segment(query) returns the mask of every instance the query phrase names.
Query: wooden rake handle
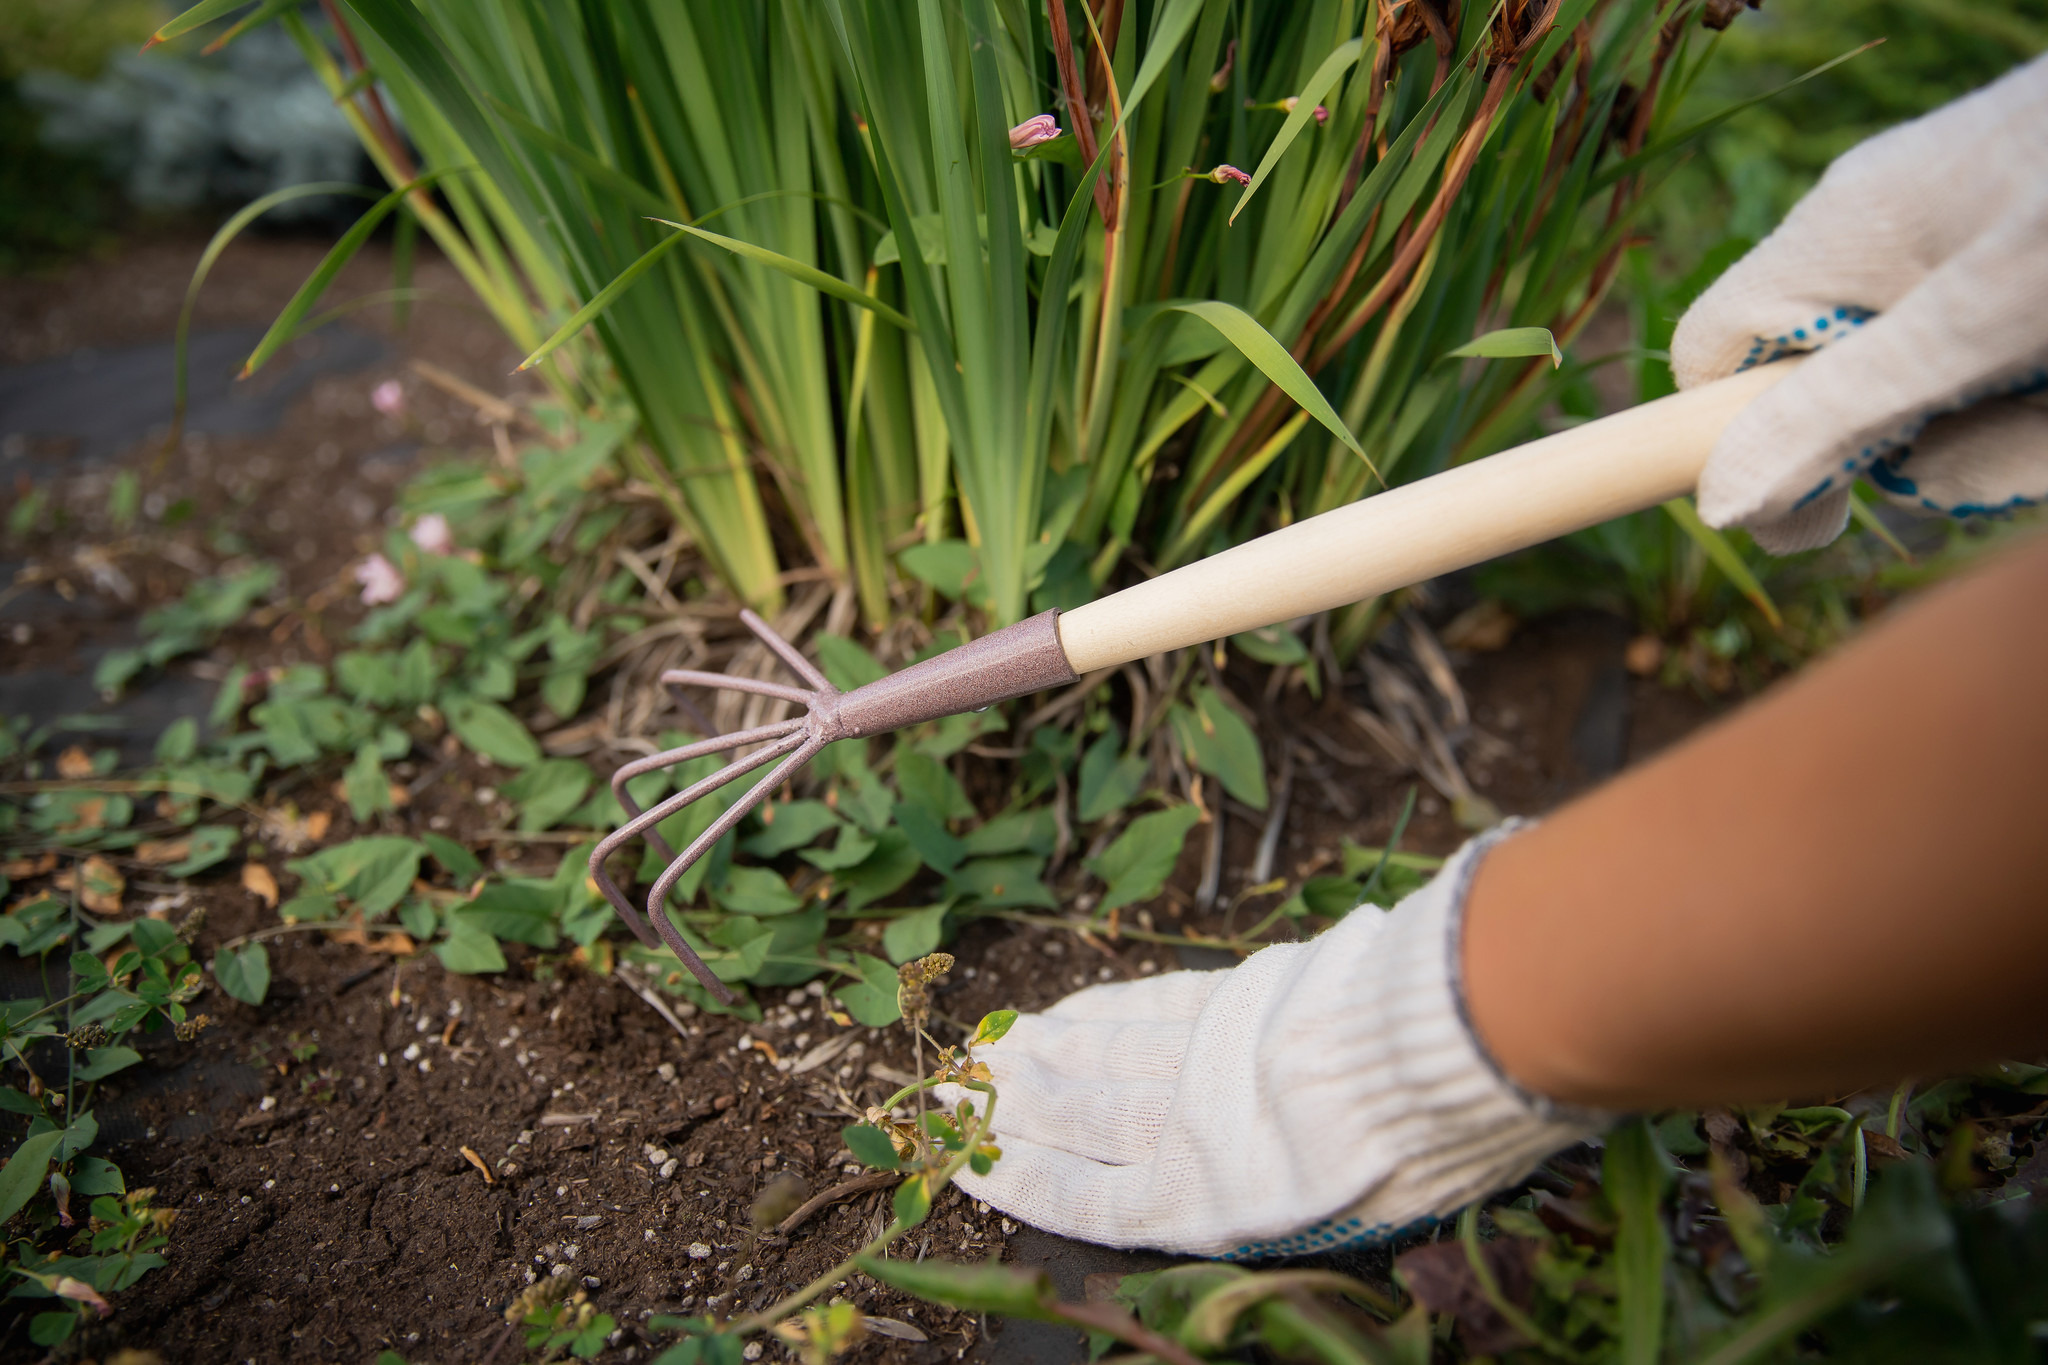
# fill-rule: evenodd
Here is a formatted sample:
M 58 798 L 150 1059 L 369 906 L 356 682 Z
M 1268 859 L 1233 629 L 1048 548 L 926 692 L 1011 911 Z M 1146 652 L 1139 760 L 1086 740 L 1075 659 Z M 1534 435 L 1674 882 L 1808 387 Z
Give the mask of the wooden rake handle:
M 1797 366 L 1781 361 L 1661 399 L 1378 494 L 1255 539 L 1058 616 L 1059 643 L 1078 675 L 1349 604 L 1531 546 L 1692 492 L 1718 436 L 1740 410 Z

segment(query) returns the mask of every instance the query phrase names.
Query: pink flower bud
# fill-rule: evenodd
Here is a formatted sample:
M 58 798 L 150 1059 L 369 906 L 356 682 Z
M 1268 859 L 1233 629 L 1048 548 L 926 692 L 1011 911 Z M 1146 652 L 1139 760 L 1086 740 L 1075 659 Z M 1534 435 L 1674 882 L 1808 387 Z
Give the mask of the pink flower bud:
M 1219 185 L 1235 183 L 1242 185 L 1249 185 L 1252 177 L 1237 167 L 1227 164 L 1220 164 L 1206 174 L 1206 178 Z
M 381 414 L 391 417 L 400 416 L 406 409 L 406 397 L 402 386 L 396 379 L 384 381 L 375 386 L 371 395 L 372 406 Z
M 396 567 L 382 553 L 374 553 L 355 567 L 354 577 L 361 586 L 361 600 L 365 605 L 374 606 L 395 601 L 405 590 L 405 581 Z
M 454 543 L 446 517 L 439 513 L 430 513 L 421 517 L 411 529 L 410 536 L 414 544 L 424 552 L 436 555 L 448 555 L 454 550 Z
M 1320 125 L 1326 123 L 1329 117 L 1329 112 L 1325 106 L 1318 104 L 1313 111 L 1313 116 L 1316 122 Z
M 1209 87 L 1212 93 L 1220 93 L 1229 86 L 1233 69 L 1237 40 L 1233 38 L 1228 43 L 1223 64 L 1211 77 Z
M 77 1302 L 90 1308 L 98 1315 L 104 1317 L 111 1312 L 110 1306 L 100 1293 L 90 1284 L 70 1276 L 58 1276 L 49 1287 L 56 1296 Z
M 1010 130 L 1009 141 L 1012 150 L 1020 152 L 1060 137 L 1062 132 L 1052 114 L 1042 113 L 1026 120 Z

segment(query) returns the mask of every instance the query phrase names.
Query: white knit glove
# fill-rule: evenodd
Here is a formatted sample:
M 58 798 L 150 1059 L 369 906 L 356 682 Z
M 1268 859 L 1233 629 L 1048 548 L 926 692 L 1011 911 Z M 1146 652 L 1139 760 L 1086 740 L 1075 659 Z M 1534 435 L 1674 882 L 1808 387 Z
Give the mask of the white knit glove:
M 998 1096 L 995 1139 L 1003 1153 L 988 1176 L 959 1175 L 967 1192 L 1034 1226 L 1089 1242 L 1243 1259 L 1298 1254 L 1379 1239 L 1513 1183 L 1549 1154 L 1602 1130 L 1604 1115 L 1561 1112 L 1519 1093 L 1494 1071 L 1463 1019 L 1456 979 L 1462 902 L 1479 859 L 1503 829 L 1467 844 L 1434 881 L 1387 912 L 1363 906 L 1312 942 L 1271 946 L 1229 971 L 1178 973 L 1080 991 L 1042 1014 L 1021 1016 L 1002 1040 L 975 1052 L 991 1069 Z
M 1707 289 L 1679 321 L 1671 351 L 1678 386 L 1688 388 L 1791 353 L 1817 351 L 1795 374 L 1754 401 L 1721 435 L 1698 486 L 1698 508 L 1709 525 L 1749 527 L 1761 546 L 1778 554 L 1814 548 L 1832 541 L 1846 525 L 1850 484 L 1859 473 L 1903 505 L 1956 516 L 1999 512 L 2048 499 L 2048 402 L 2014 397 L 2048 387 L 2048 56 L 1923 118 L 1888 131 L 1843 154 L 1771 235 Z

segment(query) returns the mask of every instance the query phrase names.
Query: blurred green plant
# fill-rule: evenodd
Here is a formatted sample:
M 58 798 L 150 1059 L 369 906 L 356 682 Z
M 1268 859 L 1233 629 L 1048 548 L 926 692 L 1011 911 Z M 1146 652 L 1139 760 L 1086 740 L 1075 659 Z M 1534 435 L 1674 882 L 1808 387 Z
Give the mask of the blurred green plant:
M 413 212 L 565 400 L 638 417 L 630 470 L 657 489 L 739 599 L 772 611 L 792 565 L 855 584 L 870 625 L 886 622 L 905 579 L 953 589 L 997 622 L 1086 599 L 1118 578 L 1127 552 L 1159 568 L 1512 442 L 1572 376 L 1554 367 L 1606 296 L 1656 188 L 1698 131 L 1676 116 L 1715 46 L 1693 0 L 1374 7 L 1333 0 L 1282 10 L 1241 10 L 1229 0 L 1170 0 L 1145 13 L 979 0 L 962 8 L 795 0 L 744 18 L 717 6 L 533 9 L 484 0 L 346 5 L 339 59 L 288 9 L 278 14 Z M 1376 619 L 1362 608 L 1339 624 L 1336 655 L 1348 658 Z M 160 30 L 173 37 L 239 8 L 210 0 Z

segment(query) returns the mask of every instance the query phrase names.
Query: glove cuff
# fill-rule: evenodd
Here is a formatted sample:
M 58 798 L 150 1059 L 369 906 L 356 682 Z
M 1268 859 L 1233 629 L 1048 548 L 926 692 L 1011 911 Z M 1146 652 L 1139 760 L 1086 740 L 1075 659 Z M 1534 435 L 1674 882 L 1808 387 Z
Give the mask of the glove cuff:
M 1363 906 L 1325 936 L 1329 942 L 1287 992 L 1301 1012 L 1283 1005 L 1266 1054 L 1283 1131 L 1313 1131 L 1317 1115 L 1357 1134 L 1357 1141 L 1320 1143 L 1323 1180 L 1354 1189 L 1336 1213 L 1293 1235 L 1245 1241 L 1220 1252 L 1228 1260 L 1249 1260 L 1305 1254 L 1384 1240 L 1448 1215 L 1473 1200 L 1519 1180 L 1548 1155 L 1605 1130 L 1613 1116 L 1562 1104 L 1523 1089 L 1491 1058 L 1472 1026 L 1461 971 L 1464 906 L 1480 862 L 1491 848 L 1529 826 L 1513 821 L 1473 840 L 1457 853 L 1433 882 L 1385 914 Z M 1331 1001 L 1354 1000 L 1336 1037 L 1330 1034 Z
M 1515 1096 L 1538 1120 L 1599 1132 L 1617 1118 L 1605 1112 L 1567 1104 L 1526 1089 L 1503 1069 L 1486 1045 L 1474 1023 L 1465 989 L 1463 947 L 1466 901 L 1482 860 L 1492 848 L 1514 835 L 1534 829 L 1538 821 L 1523 817 L 1513 817 L 1473 838 L 1463 849 L 1455 868 L 1457 880 L 1447 890 L 1445 937 L 1447 958 L 1446 971 L 1453 1006 L 1478 1061 L 1504 1090 Z

